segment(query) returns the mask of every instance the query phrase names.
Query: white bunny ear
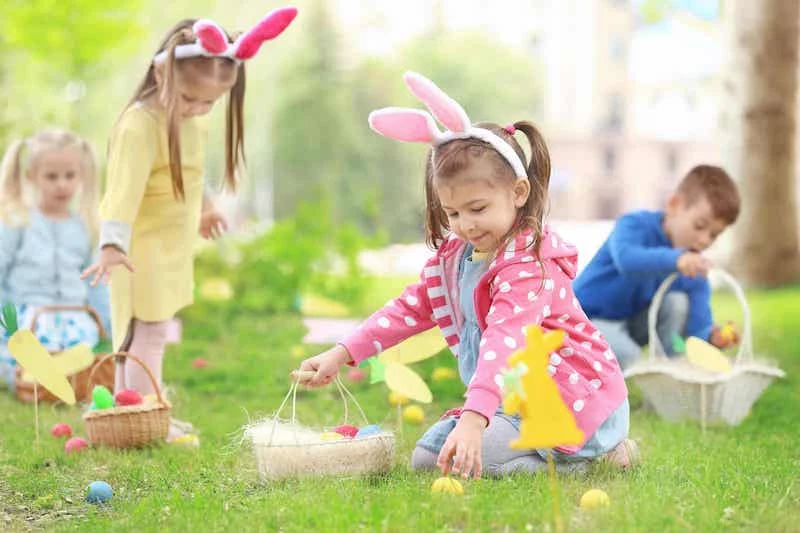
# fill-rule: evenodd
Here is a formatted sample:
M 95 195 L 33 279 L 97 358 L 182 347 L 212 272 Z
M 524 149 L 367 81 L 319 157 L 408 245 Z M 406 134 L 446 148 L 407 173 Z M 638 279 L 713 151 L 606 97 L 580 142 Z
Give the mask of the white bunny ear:
M 406 108 L 388 107 L 371 112 L 368 119 L 370 127 L 379 134 L 392 139 L 407 142 L 433 143 L 441 134 L 431 115 L 423 111 Z
M 449 130 L 456 133 L 465 131 L 471 127 L 471 123 L 464 109 L 454 100 L 427 78 L 417 73 L 409 71 L 404 76 L 404 81 L 412 93 L 427 106 L 435 118 Z

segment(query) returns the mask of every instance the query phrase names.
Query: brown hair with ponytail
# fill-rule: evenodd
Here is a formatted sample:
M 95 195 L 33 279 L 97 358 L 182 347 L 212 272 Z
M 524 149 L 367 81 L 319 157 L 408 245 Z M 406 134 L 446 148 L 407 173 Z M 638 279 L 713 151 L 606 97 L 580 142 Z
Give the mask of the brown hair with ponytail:
M 181 161 L 180 124 L 181 119 L 179 109 L 180 95 L 177 85 L 185 78 L 190 81 L 211 77 L 214 81 L 231 85 L 227 100 L 226 121 L 226 135 L 225 178 L 229 190 L 235 190 L 237 179 L 237 168 L 245 161 L 244 144 L 243 112 L 245 88 L 245 68 L 243 62 L 238 63 L 231 59 L 223 57 L 194 57 L 179 59 L 175 58 L 175 48 L 180 45 L 196 42 L 192 27 L 197 20 L 186 19 L 179 22 L 170 30 L 155 54 L 167 51 L 167 60 L 158 67 L 151 61 L 146 73 L 127 105 L 126 109 L 137 103 L 153 97 L 160 98 L 166 109 L 166 116 L 169 162 L 174 195 L 178 198 L 184 198 L 184 191 Z M 156 68 L 164 69 L 157 73 Z M 228 34 L 228 41 L 232 40 Z
M 437 182 L 450 179 L 476 160 L 488 157 L 496 171 L 491 178 L 511 186 L 519 179 L 506 159 L 489 144 L 477 138 L 466 138 L 453 140 L 436 147 L 428 158 L 426 168 L 425 193 L 426 199 L 426 242 L 432 249 L 438 249 L 450 229 L 447 216 L 442 207 L 436 191 Z M 493 123 L 477 123 L 476 127 L 487 129 L 511 145 L 525 166 L 530 184 L 530 191 L 526 203 L 518 209 L 515 223 L 503 240 L 507 241 L 520 231 L 529 228 L 534 232 L 534 250 L 537 256 L 543 230 L 543 222 L 546 206 L 551 167 L 549 152 L 543 137 L 539 131 L 530 121 L 520 121 L 513 124 L 514 128 L 526 136 L 530 146 L 530 162 L 516 139 L 505 128 Z

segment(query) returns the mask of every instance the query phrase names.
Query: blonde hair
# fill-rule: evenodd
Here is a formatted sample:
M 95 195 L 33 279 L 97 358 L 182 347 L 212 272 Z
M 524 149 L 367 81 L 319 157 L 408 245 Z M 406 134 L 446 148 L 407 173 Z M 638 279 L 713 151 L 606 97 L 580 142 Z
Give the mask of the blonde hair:
M 244 147 L 243 111 L 245 88 L 245 70 L 243 62 L 238 64 L 231 59 L 218 57 L 196 57 L 181 59 L 175 58 L 175 48 L 180 45 L 195 42 L 196 37 L 192 29 L 196 19 L 186 19 L 177 23 L 167 34 L 156 53 L 167 52 L 167 58 L 163 65 L 163 90 L 166 96 L 166 116 L 169 163 L 173 192 L 177 198 L 184 198 L 184 191 L 180 147 L 180 119 L 178 108 L 177 71 L 186 67 L 196 72 L 221 78 L 236 75 L 236 80 L 228 94 L 226 117 L 226 156 L 225 172 L 226 184 L 230 190 L 235 190 L 237 179 L 237 170 L 241 162 L 245 162 Z M 154 66 L 152 60 L 146 73 L 127 105 L 125 110 L 138 102 L 157 93 L 159 89 Z
M 14 226 L 18 226 L 27 224 L 29 210 L 32 202 L 22 179 L 22 152 L 27 149 L 27 168 L 35 168 L 38 158 L 49 152 L 66 149 L 76 149 L 80 154 L 82 164 L 79 213 L 93 239 L 97 236 L 98 224 L 97 211 L 97 184 L 94 152 L 91 146 L 85 139 L 70 131 L 58 129 L 46 129 L 30 137 L 12 142 L 3 159 L 0 168 L 0 218 L 4 223 Z

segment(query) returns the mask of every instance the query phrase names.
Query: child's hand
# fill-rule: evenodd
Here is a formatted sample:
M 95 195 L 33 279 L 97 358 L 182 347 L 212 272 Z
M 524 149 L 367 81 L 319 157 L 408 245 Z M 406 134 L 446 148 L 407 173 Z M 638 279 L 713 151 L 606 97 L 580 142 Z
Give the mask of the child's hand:
M 721 328 L 717 326 L 713 326 L 710 338 L 710 343 L 718 348 L 722 350 L 735 345 L 739 342 L 740 338 L 737 330 L 732 322 L 729 322 Z
M 312 387 L 317 387 L 329 384 L 337 375 L 341 366 L 352 361 L 352 358 L 344 346 L 337 344 L 336 346 L 322 353 L 307 359 L 302 362 L 299 369 L 301 371 L 310 371 L 314 372 L 314 376 L 307 378 L 300 376 L 296 376 L 299 383 Z
M 481 477 L 482 469 L 481 451 L 482 445 L 482 434 L 487 425 L 487 420 L 480 414 L 470 411 L 464 411 L 455 427 L 446 440 L 437 459 L 437 464 L 443 475 L 447 476 L 451 469 L 456 474 L 461 473 L 465 479 L 469 478 L 471 472 L 475 478 Z
M 228 230 L 228 224 L 224 217 L 215 207 L 212 206 L 204 210 L 201 216 L 199 230 L 201 237 L 209 240 L 219 238 L 222 234 L 224 232 Z
M 110 273 L 113 268 L 121 264 L 125 266 L 130 272 L 134 272 L 134 266 L 126 254 L 114 246 L 105 246 L 102 249 L 96 262 L 85 269 L 81 275 L 81 279 L 85 279 L 94 274 L 94 278 L 91 283 L 91 286 L 95 286 L 100 281 L 107 284 Z
M 677 270 L 683 275 L 692 278 L 699 276 L 706 276 L 709 270 L 712 266 L 711 262 L 706 258 L 700 254 L 695 252 L 685 252 L 678 258 L 677 265 Z

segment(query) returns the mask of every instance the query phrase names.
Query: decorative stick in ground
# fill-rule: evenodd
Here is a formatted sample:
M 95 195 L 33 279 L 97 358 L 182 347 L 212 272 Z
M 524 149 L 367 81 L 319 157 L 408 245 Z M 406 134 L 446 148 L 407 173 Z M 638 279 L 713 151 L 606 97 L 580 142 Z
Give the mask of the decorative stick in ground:
M 90 348 L 85 344 L 76 346 L 55 357 L 43 346 L 30 329 L 19 329 L 16 307 L 9 302 L 3 306 L 0 324 L 9 334 L 8 349 L 19 365 L 24 369 L 23 378 L 34 383 L 34 410 L 36 442 L 39 443 L 38 388 L 39 383 L 45 387 L 54 395 L 69 405 L 76 404 L 75 393 L 67 376 L 80 371 L 92 364 L 94 358 Z
M 504 372 L 504 387 L 505 395 L 503 406 L 505 413 L 510 415 L 519 414 L 521 421 L 519 438 L 510 443 L 510 447 L 517 449 L 548 449 L 547 458 L 550 486 L 554 507 L 554 528 L 556 532 L 564 531 L 558 503 L 558 489 L 552 452 L 552 447 L 581 444 L 584 440 L 584 434 L 578 427 L 570 411 L 563 401 L 556 385 L 547 372 L 549 354 L 555 351 L 563 344 L 564 332 L 560 330 L 551 331 L 546 333 L 537 325 L 531 325 L 526 328 L 526 345 L 512 354 L 508 360 L 509 370 Z

